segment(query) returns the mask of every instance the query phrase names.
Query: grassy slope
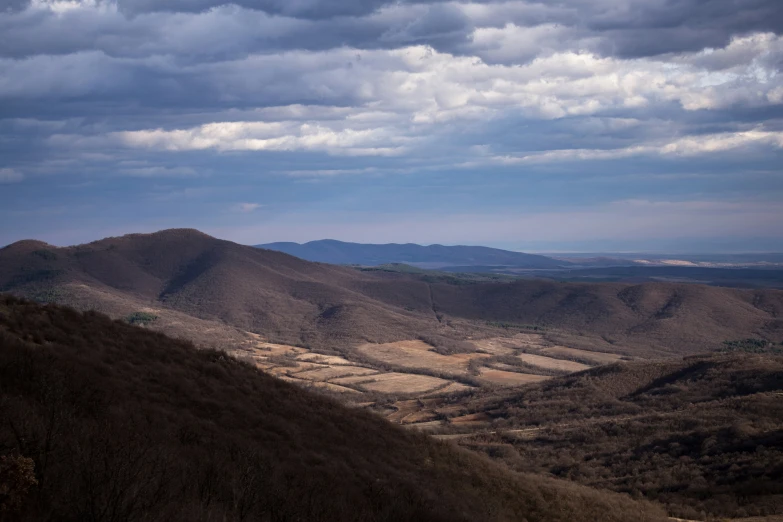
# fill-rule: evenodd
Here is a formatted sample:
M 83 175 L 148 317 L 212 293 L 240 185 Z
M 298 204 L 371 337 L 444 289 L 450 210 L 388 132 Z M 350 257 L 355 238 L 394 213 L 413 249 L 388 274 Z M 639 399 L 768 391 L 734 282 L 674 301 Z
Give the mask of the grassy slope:
M 317 520 L 564 521 L 662 521 L 658 508 L 620 496 L 545 478 L 513 474 L 488 461 L 418 434 L 404 431 L 368 413 L 350 409 L 270 377 L 219 352 L 194 349 L 191 345 L 90 312 L 84 314 L 50 305 L 43 307 L 5 296 L 0 299 L 0 467 L 0 507 L 6 507 L 17 492 L 22 512 L 4 516 L 25 520 L 147 521 L 152 520 Z M 11 459 L 32 458 L 38 484 L 25 493 L 8 471 Z

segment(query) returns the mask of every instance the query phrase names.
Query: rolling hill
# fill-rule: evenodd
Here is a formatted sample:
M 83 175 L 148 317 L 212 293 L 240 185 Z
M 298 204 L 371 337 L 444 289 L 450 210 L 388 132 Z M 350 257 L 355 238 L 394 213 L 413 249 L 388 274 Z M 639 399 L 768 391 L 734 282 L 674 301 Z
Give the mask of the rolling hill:
M 134 234 L 61 249 L 35 241 L 22 241 L 0 249 L 0 290 L 32 298 L 102 311 L 117 317 L 148 310 L 161 318 L 154 326 L 173 334 L 207 342 L 230 342 L 250 330 L 278 342 L 339 350 L 355 344 L 399 341 L 429 335 L 458 339 L 495 335 L 514 325 L 536 325 L 555 341 L 571 346 L 630 355 L 654 356 L 703 352 L 719 348 L 726 341 L 755 337 L 780 341 L 783 337 L 783 291 L 761 289 L 745 290 L 672 283 L 623 284 L 619 283 L 561 283 L 543 280 L 518 280 L 510 282 L 468 282 L 452 278 L 434 278 L 422 274 L 370 271 L 306 261 L 284 253 L 250 247 L 213 238 L 194 230 L 173 229 L 151 234 Z
M 571 265 L 569 261 L 557 260 L 543 256 L 477 246 L 457 246 L 405 244 L 360 244 L 327 239 L 303 243 L 281 242 L 257 245 L 260 248 L 284 252 L 309 261 L 337 264 L 348 264 L 374 266 L 392 263 L 402 263 L 432 267 L 439 267 L 455 265 L 499 265 L 533 269 L 554 268 Z
M 621 491 L 663 503 L 670 514 L 687 519 L 722 519 L 737 517 L 783 515 L 783 346 L 779 345 L 754 354 L 741 351 L 652 362 L 644 361 L 609 365 L 519 389 L 496 392 L 478 391 L 439 407 L 452 421 L 441 431 L 466 435 L 444 435 L 470 448 L 492 456 L 521 471 L 550 474 L 595 487 Z M 471 425 L 459 421 L 464 418 L 478 419 Z
M 664 521 L 661 508 L 626 497 L 540 476 L 513 473 L 481 457 L 392 425 L 364 411 L 350 409 L 269 376 L 218 351 L 194 349 L 192 345 L 91 312 L 83 314 L 51 305 L 45 307 L 0 295 L 0 463 L 0 519 L 24 521 L 84 520 L 103 521 L 255 520 L 266 521 L 492 521 L 587 522 Z

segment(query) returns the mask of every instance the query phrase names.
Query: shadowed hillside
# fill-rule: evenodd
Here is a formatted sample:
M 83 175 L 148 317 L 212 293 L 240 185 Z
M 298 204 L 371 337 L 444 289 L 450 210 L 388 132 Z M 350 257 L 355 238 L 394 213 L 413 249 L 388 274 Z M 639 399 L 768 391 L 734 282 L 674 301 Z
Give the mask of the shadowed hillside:
M 516 470 L 549 474 L 595 487 L 624 492 L 664 503 L 672 515 L 688 519 L 783 515 L 783 346 L 767 348 L 768 354 L 732 353 L 657 362 L 639 362 L 610 365 L 522 389 L 499 392 L 475 392 L 450 405 L 448 412 L 457 418 L 482 413 L 485 424 L 468 429 L 453 421 L 450 431 L 473 433 L 462 436 L 450 436 L 466 446 L 503 460 Z
M 51 305 L 45 307 L 0 296 L 0 520 L 159 521 L 169 520 L 354 521 L 596 521 L 664 521 L 658 508 L 620 496 L 546 478 L 514 474 L 482 458 L 394 426 L 366 412 L 349 409 L 271 377 L 218 351 L 194 349 L 191 345 L 90 312 L 84 314 Z
M 21 241 L 0 250 L 0 289 L 43 301 L 63 303 L 83 309 L 95 308 L 118 317 L 150 309 L 165 312 L 155 327 L 197 340 L 232 338 L 231 327 L 256 332 L 280 342 L 330 348 L 365 342 L 375 343 L 418 338 L 422 335 L 443 335 L 453 338 L 488 335 L 487 321 L 542 326 L 554 341 L 591 349 L 639 355 L 703 352 L 721 347 L 722 341 L 752 337 L 783 341 L 783 290 L 742 290 L 673 283 L 625 284 L 554 283 L 550 281 L 478 282 L 381 271 L 365 272 L 345 267 L 308 262 L 285 254 L 218 240 L 193 230 L 168 230 L 152 234 L 136 234 L 59 249 L 36 241 Z

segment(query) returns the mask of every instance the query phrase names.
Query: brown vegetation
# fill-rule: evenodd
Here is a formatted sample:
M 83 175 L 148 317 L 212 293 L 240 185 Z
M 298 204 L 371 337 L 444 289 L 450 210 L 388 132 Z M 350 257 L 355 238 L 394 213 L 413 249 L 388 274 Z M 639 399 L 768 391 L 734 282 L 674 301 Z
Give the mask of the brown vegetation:
M 0 456 L 3 460 L 1 492 L 20 498 L 13 520 L 134 521 L 168 520 L 368 521 L 427 520 L 438 521 L 662 521 L 661 511 L 651 505 L 561 481 L 515 474 L 479 457 L 394 426 L 366 412 L 347 408 L 268 376 L 220 351 L 196 350 L 189 344 L 91 312 L 83 314 L 50 305 L 45 307 L 0 296 Z M 35 481 L 13 477 L 27 473 L 26 458 L 34 463 Z
M 592 486 L 624 492 L 664 503 L 672 514 L 687 519 L 783 515 L 783 356 L 735 354 L 694 357 L 678 360 L 615 364 L 512 391 L 475 391 L 433 409 L 459 416 L 481 413 L 488 416 L 486 423 L 468 430 L 454 423 L 442 425 L 441 431 L 468 434 L 448 436 L 466 446 L 502 460 L 517 470 L 550 474 Z

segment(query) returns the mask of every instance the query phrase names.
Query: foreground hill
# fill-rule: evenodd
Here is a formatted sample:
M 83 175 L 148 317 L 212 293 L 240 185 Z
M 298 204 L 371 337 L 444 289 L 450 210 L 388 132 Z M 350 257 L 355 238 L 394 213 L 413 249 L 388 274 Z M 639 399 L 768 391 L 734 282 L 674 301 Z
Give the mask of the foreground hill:
M 687 284 L 556 283 L 551 281 L 473 282 L 455 278 L 356 269 L 306 261 L 286 254 L 222 241 L 193 230 L 168 230 L 152 234 L 134 234 L 61 249 L 35 241 L 22 241 L 0 249 L 0 290 L 86 309 L 96 309 L 117 317 L 147 311 L 161 318 L 157 325 L 166 331 L 202 342 L 241 337 L 237 330 L 256 332 L 275 342 L 338 350 L 362 343 L 380 343 L 436 336 L 460 339 L 498 334 L 487 324 L 532 325 L 543 328 L 554 341 L 577 347 L 630 355 L 656 355 L 697 353 L 719 348 L 726 341 L 755 337 L 783 341 L 783 291 L 730 289 Z
M 346 409 L 331 401 L 268 376 L 217 351 L 194 349 L 191 345 L 90 312 L 84 314 L 51 305 L 43 307 L 6 296 L 0 298 L 0 460 L 0 519 L 123 521 L 179 520 L 438 521 L 658 521 L 666 519 L 655 506 L 561 481 L 512 473 L 479 457 L 413 432 L 406 432 L 366 412 Z
M 505 461 L 517 470 L 546 473 L 596 487 L 620 491 L 664 503 L 671 514 L 688 519 L 783 515 L 783 346 L 766 348 L 767 354 L 731 353 L 656 362 L 637 362 L 611 365 L 521 389 L 489 393 L 481 391 L 440 407 L 454 417 L 449 431 L 468 434 L 445 436 Z M 466 428 L 461 418 L 481 420 Z
M 333 240 L 319 240 L 302 244 L 289 242 L 281 242 L 257 245 L 260 248 L 284 252 L 306 260 L 336 264 L 350 264 L 374 266 L 392 263 L 403 263 L 436 266 L 462 265 L 460 266 L 498 265 L 532 269 L 555 268 L 570 265 L 569 261 L 557 260 L 544 256 L 477 246 L 456 246 L 405 244 L 366 244 L 345 242 Z

